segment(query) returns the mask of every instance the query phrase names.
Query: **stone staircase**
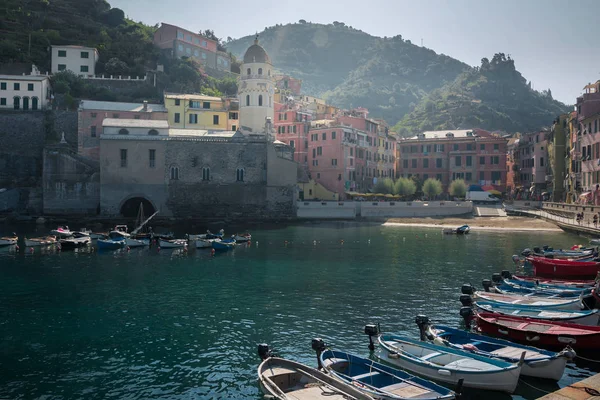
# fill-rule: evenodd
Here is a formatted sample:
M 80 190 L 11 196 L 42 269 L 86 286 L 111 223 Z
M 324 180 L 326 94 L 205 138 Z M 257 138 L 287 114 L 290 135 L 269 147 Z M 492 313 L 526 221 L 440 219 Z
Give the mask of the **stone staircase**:
M 501 204 L 478 204 L 474 205 L 473 214 L 478 217 L 507 217 L 507 215 Z

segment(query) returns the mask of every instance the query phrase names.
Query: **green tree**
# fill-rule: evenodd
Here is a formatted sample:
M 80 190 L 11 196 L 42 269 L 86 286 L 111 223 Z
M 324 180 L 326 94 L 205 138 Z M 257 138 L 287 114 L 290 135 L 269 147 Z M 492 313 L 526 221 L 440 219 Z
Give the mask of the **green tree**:
M 116 76 L 123 75 L 127 74 L 129 69 L 126 63 L 115 57 L 113 57 L 105 64 L 104 68 L 107 74 Z
M 378 179 L 378 180 L 373 189 L 374 194 L 375 193 L 382 194 L 392 194 L 394 190 L 394 182 L 389 178 L 386 178 L 382 179 Z
M 451 183 L 449 187 L 449 194 L 452 196 L 462 198 L 466 195 L 467 187 L 466 182 L 462 179 L 457 179 L 452 182 Z
M 438 180 L 433 178 L 429 178 L 423 183 L 422 188 L 422 190 L 425 195 L 431 200 L 433 198 L 441 194 L 443 190 L 442 187 L 442 183 Z
M 394 187 L 394 194 L 402 196 L 411 196 L 415 193 L 417 188 L 415 182 L 411 179 L 401 177 L 396 180 Z

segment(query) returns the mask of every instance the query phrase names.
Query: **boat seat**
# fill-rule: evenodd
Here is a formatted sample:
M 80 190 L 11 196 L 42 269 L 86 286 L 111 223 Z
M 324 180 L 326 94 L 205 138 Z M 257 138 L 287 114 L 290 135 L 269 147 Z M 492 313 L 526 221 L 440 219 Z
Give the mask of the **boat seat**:
M 428 398 L 433 398 L 432 396 L 435 392 L 426 388 L 418 386 L 414 384 L 410 384 L 403 382 L 383 387 L 380 388 L 380 389 L 387 392 L 392 393 L 403 398 L 409 399 Z
M 420 360 L 427 361 L 432 358 L 436 357 L 440 355 L 442 355 L 442 353 L 438 352 L 435 352 L 428 354 L 419 358 L 422 359 Z
M 469 344 L 473 344 L 471 345 L 476 346 L 482 344 L 482 342 L 480 341 L 475 341 Z
M 339 358 L 328 358 L 323 361 L 323 365 L 324 367 L 328 367 L 335 364 L 339 364 L 348 363 L 348 361 L 347 359 Z
M 370 372 L 359 375 L 353 376 L 352 379 L 354 380 L 358 380 L 369 377 L 373 377 L 380 374 L 376 371 L 372 371 Z

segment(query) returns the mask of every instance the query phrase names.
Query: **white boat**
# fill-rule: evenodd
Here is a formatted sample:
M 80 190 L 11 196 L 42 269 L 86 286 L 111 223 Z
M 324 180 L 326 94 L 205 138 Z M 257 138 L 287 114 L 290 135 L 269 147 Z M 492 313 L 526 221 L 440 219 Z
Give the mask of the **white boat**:
M 25 239 L 25 243 L 26 247 L 40 247 L 54 245 L 56 242 L 56 237 L 54 236 L 48 236 L 44 237 L 34 238 Z
M 164 249 L 171 248 L 183 248 L 187 246 L 187 241 L 184 239 L 179 239 L 167 240 L 159 239 L 159 244 L 160 248 L 166 248 Z
M 492 390 L 513 393 L 518 383 L 525 352 L 521 356 L 521 360 L 516 364 L 501 360 L 489 358 L 466 351 L 424 342 L 401 336 L 385 334 L 378 337 L 380 348 L 376 356 L 386 362 L 427 378 L 455 385 L 462 379 L 464 386 L 479 389 Z
M 109 232 L 109 238 L 114 239 L 120 238 L 118 237 L 125 238 L 130 237 L 130 234 L 128 233 L 128 229 L 127 225 L 116 225 L 114 229 L 113 230 Z
M 251 241 L 252 237 L 250 233 L 245 233 L 240 235 L 236 234 L 234 236 L 235 241 L 236 239 L 236 243 L 245 243 Z
M 0 238 L 0 246 L 7 246 L 16 245 L 18 241 L 18 237 L 17 236 L 14 232 L 12 235 L 13 236 L 1 237 Z
M 140 247 L 149 246 L 150 244 L 150 240 L 148 239 L 135 239 L 130 237 L 126 237 L 125 240 L 126 245 L 130 247 L 131 248 L 136 247 Z
M 528 306 L 540 309 L 546 309 L 550 308 L 554 309 L 579 310 L 586 308 L 582 303 L 582 297 L 570 298 L 552 298 L 540 296 L 529 295 L 527 296 L 515 294 L 504 294 L 480 291 L 475 291 L 472 296 L 476 300 L 484 300 L 484 301 L 507 305 L 515 305 Z
M 72 236 L 72 230 L 71 232 L 68 226 L 59 226 L 58 228 L 50 231 L 50 234 L 53 235 L 57 236 L 57 238 L 61 238 L 68 237 Z
M 199 239 L 195 240 L 195 247 L 200 249 L 205 248 L 212 248 L 212 243 L 215 241 L 220 241 L 220 239 Z
M 213 233 L 209 230 L 204 234 L 187 234 L 186 236 L 189 241 L 201 240 L 202 239 L 222 239 L 224 235 L 224 229 L 222 229 L 217 233 Z
M 271 356 L 268 351 L 262 355 L 260 348 L 267 345 L 259 345 L 259 353 L 263 360 L 258 369 L 258 378 L 260 387 L 264 394 L 279 400 L 315 400 L 319 399 L 336 400 L 374 400 L 374 398 L 352 386 L 335 379 L 332 375 L 293 361 Z

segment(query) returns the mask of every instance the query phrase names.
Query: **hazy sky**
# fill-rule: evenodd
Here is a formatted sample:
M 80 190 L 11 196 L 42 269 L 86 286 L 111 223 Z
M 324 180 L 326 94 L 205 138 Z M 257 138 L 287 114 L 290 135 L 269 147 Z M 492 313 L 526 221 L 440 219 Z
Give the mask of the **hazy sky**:
M 213 29 L 218 37 L 242 37 L 278 23 L 296 22 L 300 19 L 321 23 L 342 22 L 375 36 L 394 36 L 399 34 L 419 45 L 423 39 L 423 45 L 437 52 L 446 54 L 474 66 L 484 57 L 492 58 L 494 53 L 501 52 L 511 55 L 517 68 L 538 90 L 550 88 L 554 97 L 568 104 L 573 104 L 585 84 L 600 79 L 600 0 L 371 0 L 367 1 L 349 0 L 304 0 L 300 1 L 272 0 L 255 1 L 243 0 L 214 1 L 206 0 L 108 0 L 112 6 L 122 8 L 129 18 L 152 25 L 162 22 L 170 23 L 194 31 Z

